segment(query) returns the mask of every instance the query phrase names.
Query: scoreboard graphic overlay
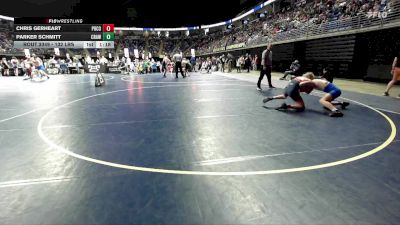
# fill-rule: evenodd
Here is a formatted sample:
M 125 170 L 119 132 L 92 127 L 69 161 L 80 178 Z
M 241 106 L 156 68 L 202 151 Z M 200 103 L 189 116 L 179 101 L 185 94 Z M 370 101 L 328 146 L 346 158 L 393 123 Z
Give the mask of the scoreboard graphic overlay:
M 14 44 L 14 48 L 73 48 L 77 49 L 82 48 L 98 48 L 96 49 L 106 48 L 110 49 L 114 48 L 114 41 L 115 37 L 114 30 L 114 24 L 87 24 L 85 19 L 46 18 L 16 18 L 14 22 L 14 34 L 13 38 Z

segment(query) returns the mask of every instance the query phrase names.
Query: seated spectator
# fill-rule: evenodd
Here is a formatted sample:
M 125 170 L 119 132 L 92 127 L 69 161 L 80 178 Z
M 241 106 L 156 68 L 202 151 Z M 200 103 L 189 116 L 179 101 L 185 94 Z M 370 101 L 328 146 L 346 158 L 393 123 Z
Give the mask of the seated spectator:
M 299 76 L 300 70 L 300 64 L 298 60 L 294 60 L 296 61 L 293 61 L 289 69 L 290 70 L 285 71 L 283 77 L 280 78 L 280 80 L 285 80 L 288 75 L 295 76 Z

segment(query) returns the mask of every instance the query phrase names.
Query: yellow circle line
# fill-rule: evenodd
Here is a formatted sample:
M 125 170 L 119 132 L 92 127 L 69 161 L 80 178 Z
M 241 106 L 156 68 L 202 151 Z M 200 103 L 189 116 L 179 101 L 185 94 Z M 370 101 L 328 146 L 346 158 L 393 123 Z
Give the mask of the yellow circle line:
M 73 103 L 97 96 L 130 90 L 141 88 L 131 88 L 127 89 L 119 90 L 97 94 L 78 99 L 55 107 L 47 112 L 40 120 L 37 127 L 37 131 L 41 139 L 51 147 L 73 157 L 87 161 L 99 164 L 117 168 L 147 172 L 170 174 L 187 175 L 197 175 L 220 176 L 238 176 L 257 175 L 276 174 L 297 172 L 313 170 L 336 166 L 358 160 L 372 155 L 382 150 L 390 144 L 394 139 L 397 132 L 395 124 L 388 116 L 374 108 L 365 104 L 352 100 L 346 99 L 368 108 L 383 116 L 389 124 L 391 128 L 391 132 L 388 138 L 380 145 L 373 149 L 362 154 L 345 159 L 327 163 L 309 166 L 284 169 L 257 171 L 248 171 L 244 172 L 240 171 L 234 172 L 223 172 L 201 171 L 179 170 L 135 166 L 116 163 L 100 160 L 77 154 L 54 143 L 43 133 L 42 126 L 47 116 L 60 108 Z M 166 86 L 160 86 L 142 87 L 142 89 L 160 87 L 183 86 L 188 86 L 186 85 L 170 85 Z

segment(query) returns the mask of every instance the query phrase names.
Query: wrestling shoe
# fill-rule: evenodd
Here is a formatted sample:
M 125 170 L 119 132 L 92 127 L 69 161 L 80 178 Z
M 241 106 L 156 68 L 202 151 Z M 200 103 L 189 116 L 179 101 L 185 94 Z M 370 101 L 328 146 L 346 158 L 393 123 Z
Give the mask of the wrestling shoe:
M 344 109 L 348 106 L 349 106 L 350 103 L 348 102 L 344 102 L 341 104 L 341 108 Z
M 283 104 L 275 109 L 278 110 L 284 110 L 288 109 L 288 105 L 285 103 L 281 103 Z
M 331 117 L 343 117 L 343 113 L 338 110 L 334 110 L 336 111 L 332 111 L 329 115 Z
M 274 99 L 272 97 L 268 97 L 263 99 L 263 103 L 268 103 L 266 102 L 270 101 Z

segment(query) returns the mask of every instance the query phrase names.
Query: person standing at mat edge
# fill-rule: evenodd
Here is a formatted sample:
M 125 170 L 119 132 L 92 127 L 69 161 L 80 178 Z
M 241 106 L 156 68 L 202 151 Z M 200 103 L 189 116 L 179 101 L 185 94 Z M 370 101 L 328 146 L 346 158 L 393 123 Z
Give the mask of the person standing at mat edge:
M 387 87 L 384 93 L 384 96 L 389 96 L 389 90 L 394 86 L 396 82 L 400 80 L 400 51 L 397 56 L 396 58 L 395 56 L 392 66 L 391 75 L 392 73 L 392 79 L 387 85 Z M 400 98 L 400 93 L 398 97 Z
M 272 52 L 271 50 L 272 46 L 273 45 L 269 44 L 266 50 L 265 49 L 262 53 L 261 67 L 262 66 L 259 78 L 257 84 L 257 90 L 259 91 L 263 90 L 261 88 L 261 82 L 264 76 L 265 75 L 266 75 L 268 80 L 269 88 L 274 88 L 274 87 L 271 82 L 271 78 L 272 62 Z
M 173 57 L 174 63 L 175 61 L 175 66 L 176 78 L 178 78 L 178 69 L 179 69 L 183 78 L 185 78 L 185 76 L 182 69 L 182 55 L 180 53 L 176 53 Z

